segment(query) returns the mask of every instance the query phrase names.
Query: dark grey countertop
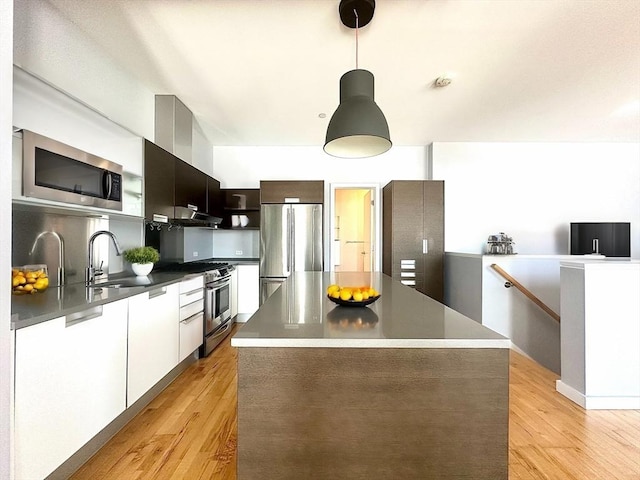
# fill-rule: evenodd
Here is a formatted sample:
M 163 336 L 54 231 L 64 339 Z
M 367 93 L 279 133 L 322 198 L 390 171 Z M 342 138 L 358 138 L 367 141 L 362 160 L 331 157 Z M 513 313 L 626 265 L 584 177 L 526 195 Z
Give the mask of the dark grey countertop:
M 510 340 L 469 318 L 379 272 L 354 273 L 296 272 L 276 290 L 231 340 L 231 344 L 236 347 L 373 348 L 510 348 Z M 326 289 L 332 283 L 344 286 L 370 285 L 381 293 L 381 297 L 369 306 L 361 307 L 350 307 L 338 306 L 327 298 Z
M 15 330 L 43 322 L 55 318 L 82 311 L 93 306 L 97 306 L 132 296 L 178 282 L 188 276 L 201 275 L 197 273 L 173 272 L 157 272 L 144 277 L 133 277 L 129 274 L 114 275 L 99 283 L 118 281 L 127 279 L 138 286 L 115 288 L 86 287 L 83 283 L 72 284 L 61 287 L 53 287 L 33 295 L 12 295 L 11 318 L 11 329 Z

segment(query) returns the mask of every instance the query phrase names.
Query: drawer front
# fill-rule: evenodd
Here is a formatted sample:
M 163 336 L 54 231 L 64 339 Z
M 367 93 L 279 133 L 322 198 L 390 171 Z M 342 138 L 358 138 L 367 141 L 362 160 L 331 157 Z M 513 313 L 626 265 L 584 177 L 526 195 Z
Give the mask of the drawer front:
M 186 293 L 190 292 L 199 288 L 202 289 L 204 284 L 202 275 L 198 275 L 191 278 L 185 277 L 185 279 L 180 282 L 180 294 Z
M 204 314 L 197 314 L 180 321 L 180 328 L 179 353 L 179 360 L 181 361 L 188 357 L 193 352 L 203 343 L 203 330 Z
M 180 322 L 187 319 L 195 314 L 203 311 L 204 304 L 202 299 L 193 302 L 186 305 L 180 307 L 180 312 L 179 316 Z
M 179 299 L 180 297 L 180 304 L 179 302 L 181 308 L 187 305 L 198 301 L 202 301 L 204 295 L 204 291 L 202 287 L 193 290 L 186 293 L 181 293 Z

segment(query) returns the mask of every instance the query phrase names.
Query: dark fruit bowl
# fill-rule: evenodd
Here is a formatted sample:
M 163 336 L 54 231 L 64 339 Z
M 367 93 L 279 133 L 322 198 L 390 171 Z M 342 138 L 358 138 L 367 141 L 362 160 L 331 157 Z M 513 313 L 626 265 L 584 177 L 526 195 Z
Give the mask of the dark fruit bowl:
M 328 295 L 327 294 L 327 298 L 333 302 L 339 305 L 349 307 L 361 307 L 369 305 L 379 299 L 381 295 L 378 295 L 374 297 L 370 297 L 369 299 L 361 301 L 347 300 L 343 300 L 339 298 L 334 298 Z

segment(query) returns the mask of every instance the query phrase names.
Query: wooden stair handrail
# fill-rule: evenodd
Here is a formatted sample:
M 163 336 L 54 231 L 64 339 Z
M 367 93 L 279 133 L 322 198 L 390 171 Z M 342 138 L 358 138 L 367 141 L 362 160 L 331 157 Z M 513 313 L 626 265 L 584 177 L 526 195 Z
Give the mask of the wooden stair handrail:
M 558 322 L 561 320 L 560 316 L 556 313 L 549 307 L 525 287 L 516 280 L 499 266 L 496 264 L 491 264 L 491 267 L 532 301 L 539 307 Z

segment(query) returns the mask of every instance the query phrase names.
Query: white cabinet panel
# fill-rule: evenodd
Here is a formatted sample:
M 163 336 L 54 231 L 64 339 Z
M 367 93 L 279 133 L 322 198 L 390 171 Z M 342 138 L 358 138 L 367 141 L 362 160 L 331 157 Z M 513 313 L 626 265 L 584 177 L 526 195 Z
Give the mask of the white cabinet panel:
M 173 368 L 178 364 L 179 352 L 179 284 L 174 284 L 129 298 L 128 361 L 127 407 L 131 405 L 145 393 Z
M 259 264 L 243 264 L 237 266 L 238 298 L 238 314 L 253 314 L 259 307 Z
M 231 273 L 230 290 L 230 297 L 231 295 L 230 304 L 230 312 L 231 318 L 235 317 L 238 313 L 238 273 L 236 269 Z
M 203 311 L 204 307 L 203 275 L 201 275 L 196 278 L 186 279 L 180 282 L 179 337 L 179 362 L 185 359 L 203 343 L 204 317 Z
M 15 390 L 15 480 L 44 478 L 66 460 L 125 409 L 127 346 L 127 299 L 90 309 L 78 315 L 62 317 L 16 331 Z
M 180 321 L 179 333 L 180 337 L 179 342 L 179 361 L 184 360 L 193 352 L 203 343 L 203 329 L 204 315 L 202 311 Z

